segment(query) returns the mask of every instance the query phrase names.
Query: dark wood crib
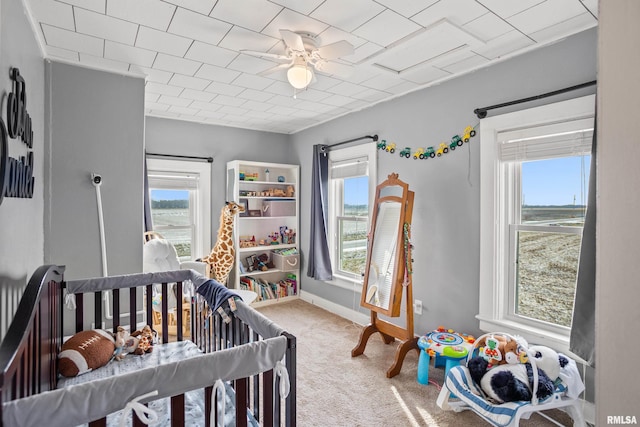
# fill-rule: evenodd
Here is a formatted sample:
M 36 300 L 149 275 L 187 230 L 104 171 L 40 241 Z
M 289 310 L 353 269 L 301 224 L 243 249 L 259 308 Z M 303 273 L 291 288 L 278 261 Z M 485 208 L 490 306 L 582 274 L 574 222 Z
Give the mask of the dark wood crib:
M 205 354 L 237 352 L 237 357 L 258 357 L 259 348 L 255 346 L 272 338 L 264 336 L 268 326 L 273 324 L 261 314 L 239 301 L 245 310 L 230 314 L 231 321 L 227 324 L 218 313 L 209 309 L 199 295 L 190 297 L 190 312 L 188 316 L 175 315 L 175 335 L 169 335 L 170 308 L 168 301 L 169 292 L 181 295 L 189 273 L 178 273 L 182 279 L 170 283 L 163 274 L 149 273 L 119 276 L 120 285 L 110 290 L 75 293 L 75 310 L 68 309 L 70 295 L 67 291 L 63 266 L 47 265 L 38 268 L 30 278 L 13 320 L 0 347 L 0 426 L 10 427 L 3 422 L 3 409 L 7 404 L 33 399 L 48 393 L 64 393 L 64 389 L 57 391 L 59 378 L 57 368 L 58 357 L 64 338 L 64 325 L 68 325 L 70 316 L 76 332 L 104 325 L 104 292 L 110 292 L 110 318 L 108 328 L 115 332 L 118 326 L 125 325 L 154 324 L 154 308 L 150 296 L 154 285 L 161 288 L 160 322 L 158 329 L 161 345 L 174 341 L 190 340 Z M 272 368 L 236 379 L 233 372 L 226 374 L 227 384 L 235 399 L 235 426 L 248 426 L 248 414 L 259 424 L 265 426 L 296 426 L 296 338 L 282 329 L 277 329 L 286 339 L 284 361 L 291 390 L 285 399 L 277 394 L 281 381 Z M 170 395 L 170 426 L 185 426 L 185 393 Z M 214 388 L 212 383 L 204 387 L 204 419 L 201 423 L 207 425 L 217 416 L 216 408 L 212 408 L 211 398 Z M 107 413 L 101 413 L 95 419 L 93 414 L 87 414 L 84 422 L 92 426 L 107 426 Z M 145 425 L 133 412 L 132 425 L 137 426 Z M 89 285 L 102 279 L 88 279 Z M 182 324 L 186 321 L 190 323 L 189 328 Z

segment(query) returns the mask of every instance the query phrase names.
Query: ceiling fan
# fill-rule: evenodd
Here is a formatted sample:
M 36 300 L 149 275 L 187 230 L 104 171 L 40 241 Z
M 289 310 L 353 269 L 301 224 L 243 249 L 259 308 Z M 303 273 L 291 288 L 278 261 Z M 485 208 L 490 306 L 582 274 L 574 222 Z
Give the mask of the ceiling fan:
M 286 61 L 280 65 L 265 71 L 259 74 L 268 74 L 287 68 L 287 79 L 295 89 L 304 89 L 313 81 L 314 77 L 313 69 L 323 73 L 344 77 L 349 76 L 353 70 L 353 66 L 331 61 L 338 58 L 352 54 L 354 50 L 353 45 L 345 40 L 318 47 L 317 39 L 312 33 L 298 32 L 282 29 L 280 31 L 286 50 L 286 54 L 281 54 L 248 50 L 239 50 L 245 54 L 274 59 L 278 61 Z

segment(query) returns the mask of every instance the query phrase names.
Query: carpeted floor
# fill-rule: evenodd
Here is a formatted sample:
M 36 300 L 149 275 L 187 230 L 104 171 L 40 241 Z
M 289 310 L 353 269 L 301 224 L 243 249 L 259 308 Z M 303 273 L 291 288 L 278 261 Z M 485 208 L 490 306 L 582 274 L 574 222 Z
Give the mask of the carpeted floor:
M 289 302 L 263 307 L 258 310 L 297 337 L 297 397 L 297 423 L 301 427 L 314 426 L 399 426 L 482 426 L 489 425 L 471 411 L 456 413 L 443 411 L 435 404 L 443 378 L 444 369 L 430 366 L 429 380 L 436 384 L 422 385 L 416 381 L 418 353 L 413 351 L 407 355 L 400 374 L 388 380 L 385 374 L 395 358 L 396 342 L 386 346 L 378 334 L 374 334 L 369 340 L 364 354 L 352 359 L 351 350 L 357 345 L 362 327 L 302 300 L 294 300 Z M 521 426 L 532 427 L 553 426 L 554 424 L 535 413 L 530 419 L 522 421 Z M 572 425 L 571 419 L 561 411 L 550 411 L 550 415 L 564 425 Z

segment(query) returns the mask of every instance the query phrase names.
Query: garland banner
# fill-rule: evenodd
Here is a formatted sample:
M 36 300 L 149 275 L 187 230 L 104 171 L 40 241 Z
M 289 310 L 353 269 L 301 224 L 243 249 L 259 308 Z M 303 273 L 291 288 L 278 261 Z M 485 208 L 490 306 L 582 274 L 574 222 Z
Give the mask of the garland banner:
M 400 156 L 405 158 L 426 159 L 437 157 L 441 157 L 442 155 L 454 150 L 459 147 L 468 142 L 476 135 L 475 127 L 467 126 L 462 133 L 462 137 L 458 134 L 453 136 L 448 144 L 444 142 L 440 143 L 437 149 L 432 146 L 424 148 L 421 147 L 414 150 L 410 147 L 406 147 L 399 152 Z M 392 142 L 389 143 L 384 139 L 377 143 L 377 148 L 391 154 L 396 153 L 396 143 Z

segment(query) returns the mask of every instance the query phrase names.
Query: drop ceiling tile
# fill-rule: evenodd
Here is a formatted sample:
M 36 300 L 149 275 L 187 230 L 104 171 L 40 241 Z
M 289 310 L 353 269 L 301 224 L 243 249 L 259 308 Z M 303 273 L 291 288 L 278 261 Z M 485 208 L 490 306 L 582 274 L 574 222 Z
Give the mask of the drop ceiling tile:
M 529 34 L 530 37 L 539 43 L 551 42 L 575 33 L 577 31 L 582 31 L 597 25 L 597 21 L 590 12 L 586 11 L 585 12 L 567 20 L 545 28 L 539 31 Z
M 158 83 L 167 84 L 173 75 L 173 73 L 135 65 L 130 65 L 130 71 L 141 74 L 146 76 L 146 82 L 154 82 Z
M 307 15 L 319 6 L 324 0 L 271 0 L 272 2 L 296 11 L 302 14 Z
M 96 56 L 103 56 L 104 41 L 98 38 L 58 28 L 43 24 L 42 27 L 47 45 L 53 46 L 82 53 L 87 53 Z
M 253 111 L 256 111 L 263 112 L 271 108 L 271 104 L 260 102 L 252 101 L 250 100 L 243 104 L 243 108 L 247 108 Z
M 65 3 L 66 3 L 86 9 L 92 10 L 101 13 L 105 13 L 106 9 L 106 0 L 66 0 Z
M 441 0 L 411 18 L 412 20 L 421 25 L 427 27 L 436 22 L 444 18 L 457 25 L 463 25 L 470 21 L 488 13 L 488 10 L 474 0 Z
M 161 95 L 159 99 L 158 98 L 158 103 L 184 107 L 189 106 L 193 101 L 189 99 L 185 99 L 183 98 L 165 95 Z
M 157 0 L 109 0 L 107 3 L 107 15 L 138 23 L 142 25 L 164 31 L 166 30 L 176 9 L 176 7 L 163 1 Z
M 169 109 L 168 111 L 171 112 L 177 113 L 183 115 L 188 115 L 192 116 L 199 112 L 200 111 L 196 109 L 183 107 L 172 105 Z
M 245 113 L 248 117 L 262 119 L 267 119 L 273 116 L 273 115 L 274 114 L 265 112 L 252 110 L 249 110 Z
M 392 87 L 400 83 L 401 79 L 400 81 L 398 74 L 384 73 L 365 81 L 360 84 L 366 88 L 371 88 L 376 89 L 384 92 L 387 88 Z
M 357 99 L 370 102 L 374 102 L 379 101 L 388 97 L 389 93 L 384 91 L 380 91 L 375 89 L 368 89 L 353 96 L 353 97 Z
M 332 95 L 326 92 L 310 88 L 308 88 L 303 91 L 297 92 L 297 98 L 303 100 L 318 102 Z
M 243 73 L 233 81 L 234 85 L 257 90 L 262 90 L 269 86 L 273 83 L 273 80 L 267 78 L 246 73 Z
M 173 86 L 152 82 L 147 82 L 145 85 L 145 89 L 147 92 L 160 94 L 161 95 L 175 96 L 179 96 L 183 89 Z
M 264 91 L 260 90 L 250 89 L 246 89 L 238 95 L 239 98 L 256 101 L 260 102 L 264 102 L 273 97 L 273 95 L 269 93 L 265 93 Z
M 269 51 L 275 44 L 279 43 L 279 39 L 267 36 L 259 33 L 235 26 L 225 35 L 225 36 L 218 46 L 232 50 L 243 50 L 241 49 L 260 51 Z
M 151 93 L 145 92 L 145 103 L 148 102 L 157 102 L 157 101 L 161 95 L 157 94 L 153 94 Z
M 186 53 L 185 58 L 190 59 L 208 64 L 224 67 L 228 65 L 239 53 L 230 50 L 198 41 L 194 41 L 194 42 Z
M 156 58 L 153 64 L 153 68 L 186 75 L 194 75 L 202 64 L 198 62 L 170 55 L 159 53 Z
M 211 12 L 215 4 L 215 0 L 166 0 L 167 3 L 173 4 L 179 6 L 183 8 L 207 15 Z
M 289 116 L 293 114 L 297 111 L 295 108 L 286 107 L 282 106 L 275 106 L 266 111 L 268 112 L 285 116 Z
M 318 35 L 318 40 L 319 46 L 323 46 L 327 45 L 344 40 L 348 42 L 356 48 L 357 48 L 367 43 L 367 40 L 356 36 L 352 34 L 339 29 L 335 27 L 328 27 Z
M 123 72 L 129 71 L 129 63 L 111 60 L 83 53 L 79 53 L 80 61 L 84 65 L 101 69 L 106 69 L 114 71 Z
M 476 69 L 487 64 L 488 60 L 482 56 L 474 54 L 460 61 L 450 64 L 443 68 L 446 71 L 452 74 L 466 72 L 470 70 Z
M 525 34 L 530 34 L 551 26 L 562 22 L 581 14 L 585 13 L 585 10 L 579 1 L 553 0 L 548 0 L 508 18 L 508 22 L 513 25 Z
M 123 62 L 129 62 L 129 63 L 144 67 L 151 67 L 156 57 L 156 52 L 149 50 L 113 42 L 107 40 L 105 41 L 104 56 L 105 58 Z
M 349 32 L 354 30 L 375 16 L 382 12 L 385 8 L 379 4 L 371 0 L 350 0 L 347 8 L 343 0 L 327 0 L 310 14 L 312 17 L 321 21 Z
M 420 29 L 420 26 L 399 14 L 389 10 L 385 10 L 355 30 L 354 34 L 382 46 L 388 46 L 397 41 Z M 384 27 L 384 31 L 379 30 Z
M 546 0 L 520 0 L 516 1 L 510 0 L 480 0 L 481 3 L 495 14 L 505 19 L 541 3 Z
M 334 94 L 322 100 L 322 103 L 334 106 L 343 106 L 348 104 L 354 100 L 353 98 L 336 94 Z
M 418 84 L 427 84 L 441 79 L 447 77 L 451 76 L 451 74 L 443 70 L 430 66 L 425 67 L 417 68 L 406 73 L 403 73 L 403 79 Z
M 321 90 L 327 90 L 332 87 L 342 82 L 341 80 L 331 77 L 326 76 L 324 75 L 316 74 L 316 81 L 312 85 L 314 89 Z
M 406 93 L 414 90 L 419 88 L 421 86 L 417 84 L 412 82 L 406 81 L 403 80 L 402 83 L 400 83 L 394 86 L 387 88 L 386 91 L 396 95 Z
M 598 0 L 581 0 L 581 1 L 585 7 L 587 7 L 590 12 L 597 18 L 598 16 Z
M 237 56 L 228 66 L 229 69 L 235 70 L 248 73 L 252 73 L 256 74 L 270 69 L 277 65 L 276 63 L 260 58 L 242 54 Z
M 367 102 L 359 100 L 355 100 L 350 103 L 344 106 L 344 107 L 350 111 L 357 111 L 367 107 L 371 105 Z
M 487 42 L 486 46 L 475 47 L 471 50 L 489 59 L 495 59 L 509 54 L 516 51 L 530 46 L 536 43 L 533 40 L 514 29 L 513 31 L 509 32 Z
M 60 58 L 75 61 L 79 61 L 79 56 L 78 52 L 70 50 L 59 48 L 52 46 L 47 46 L 46 51 L 46 57 L 51 58 Z
M 129 45 L 133 45 L 136 39 L 136 35 L 138 30 L 138 25 L 126 21 L 83 9 L 75 8 L 75 14 L 76 30 L 77 32 Z
M 178 36 L 146 27 L 141 26 L 139 30 L 135 46 L 176 56 L 183 57 L 193 41 L 184 37 Z
M 226 106 L 226 105 L 221 107 L 218 111 L 219 112 L 229 114 L 242 115 L 247 113 L 248 111 L 247 109 L 231 106 Z
M 32 0 L 30 3 L 32 13 L 36 21 L 45 23 L 56 27 L 74 31 L 75 27 L 73 9 L 71 5 L 56 1 L 38 0 Z
M 212 111 L 204 110 L 200 110 L 197 114 L 197 116 L 204 117 L 208 117 L 214 119 L 219 119 L 223 117 L 224 115 L 223 113 L 219 113 Z
M 327 89 L 327 91 L 334 94 L 338 94 L 346 96 L 352 96 L 367 89 L 367 88 L 359 85 L 347 82 L 343 82 L 338 84 Z
M 414 0 L 410 1 L 404 0 L 377 0 L 377 2 L 382 4 L 388 8 L 406 17 L 410 17 L 425 9 L 438 1 L 439 0 Z
M 462 27 L 471 33 L 475 36 L 484 41 L 488 41 L 513 30 L 513 27 L 501 18 L 491 13 L 487 13 L 469 22 Z
M 232 26 L 231 24 L 191 11 L 180 8 L 178 8 L 168 28 L 169 32 L 177 35 L 215 45 L 219 43 Z
M 220 95 L 219 95 L 213 100 L 217 103 L 219 103 L 223 105 L 238 106 L 242 106 L 245 102 L 248 102 L 246 100 L 240 99 L 234 96 Z
M 224 83 L 216 82 L 212 82 L 204 91 L 223 95 L 232 96 L 236 96 L 245 89 L 244 88 Z
M 195 90 L 204 90 L 211 82 L 210 80 L 188 76 L 180 74 L 174 74 L 169 83 L 171 85 L 182 87 Z
M 215 96 L 215 94 L 205 92 L 198 90 L 189 89 L 185 89 L 180 95 L 181 98 L 189 99 L 194 101 L 198 101 L 206 103 L 210 102 Z
M 231 22 L 242 27 L 258 32 L 260 32 L 283 8 L 266 0 L 218 0 L 210 16 L 227 22 Z
M 269 86 L 264 90 L 267 92 L 280 95 L 288 96 L 293 93 L 293 87 L 287 82 L 279 81 L 275 81 Z M 303 90 L 298 93 L 304 92 Z
M 148 115 L 149 115 L 157 117 L 170 118 L 177 119 L 181 116 L 177 113 L 171 113 L 167 111 L 163 111 L 156 109 L 150 109 L 152 110 L 148 110 Z
M 215 66 L 216 65 L 203 64 L 201 68 L 200 68 L 195 75 L 197 77 L 223 83 L 230 83 L 242 73 L 234 70 L 230 70 L 226 68 Z
M 287 29 L 291 31 L 310 33 L 314 35 L 319 34 L 329 27 L 325 22 L 319 21 L 308 16 L 303 15 L 288 9 L 285 9 L 276 16 L 262 32 L 263 33 L 279 40 L 281 39 L 280 29 Z
M 355 49 L 354 54 L 342 57 L 341 59 L 352 63 L 361 63 L 370 57 L 384 50 L 384 47 L 370 42 L 368 42 L 363 45 Z
M 243 123 L 247 121 L 248 117 L 240 115 L 228 114 L 224 116 L 224 120 L 230 123 Z
M 191 105 L 192 108 L 196 108 L 201 110 L 213 112 L 217 111 L 218 109 L 222 107 L 222 106 L 223 105 L 209 102 L 198 101 L 194 101 Z

